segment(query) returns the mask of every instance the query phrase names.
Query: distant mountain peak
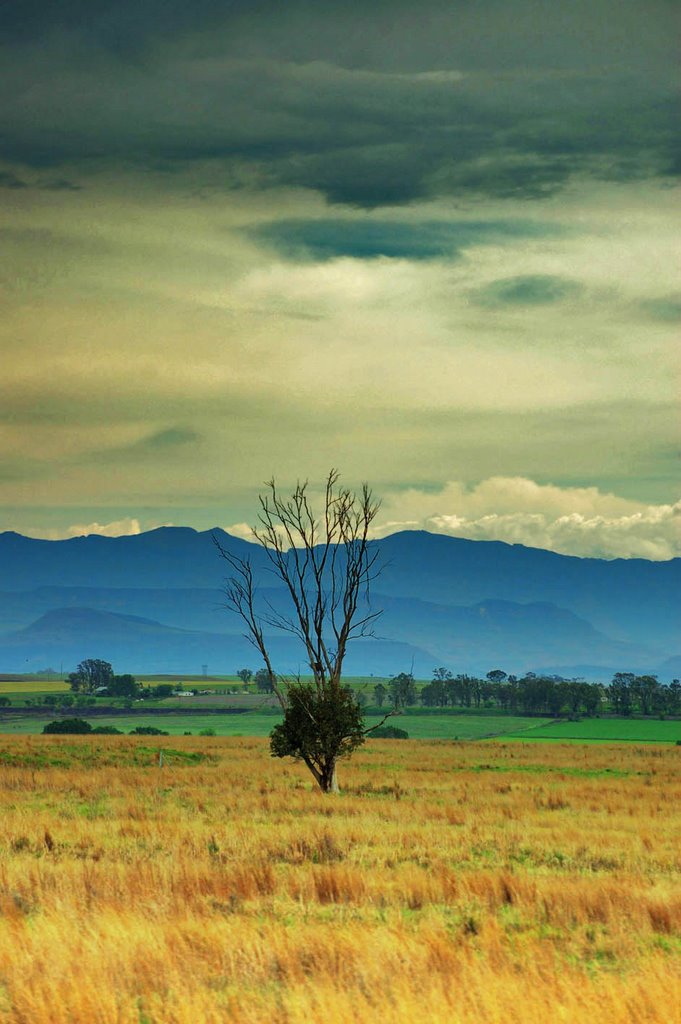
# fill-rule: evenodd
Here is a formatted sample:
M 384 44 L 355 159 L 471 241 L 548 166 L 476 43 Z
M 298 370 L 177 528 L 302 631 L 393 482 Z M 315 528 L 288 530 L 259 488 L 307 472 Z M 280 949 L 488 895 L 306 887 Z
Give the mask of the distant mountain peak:
M 64 607 L 49 610 L 27 627 L 26 631 L 40 631 L 45 628 L 53 628 L 57 626 L 67 626 L 71 628 L 75 626 L 89 626 L 99 628 L 108 624 L 117 624 L 126 623 L 165 628 L 156 620 L 134 615 L 99 610 L 86 607 Z

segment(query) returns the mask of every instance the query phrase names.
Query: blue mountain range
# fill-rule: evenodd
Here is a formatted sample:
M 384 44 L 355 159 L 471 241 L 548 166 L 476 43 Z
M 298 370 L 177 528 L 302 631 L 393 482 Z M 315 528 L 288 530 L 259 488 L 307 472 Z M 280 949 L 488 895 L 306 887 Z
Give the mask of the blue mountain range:
M 530 670 L 607 679 L 613 671 L 658 672 L 663 681 L 679 673 L 681 558 L 668 561 L 582 559 L 500 542 L 471 541 L 410 530 L 376 541 L 381 569 L 371 591 L 372 610 L 382 610 L 373 638 L 354 642 L 349 649 L 346 669 L 349 674 L 390 675 L 413 668 L 418 676 L 428 676 L 435 666 L 444 665 L 454 672 L 483 673 L 495 667 L 518 673 Z M 263 549 L 218 530 L 198 532 L 188 528 L 168 527 L 129 537 L 90 536 L 61 541 L 34 540 L 11 532 L 0 534 L 0 672 L 34 671 L 48 666 L 70 668 L 85 657 L 104 657 L 120 672 L 197 674 L 206 663 L 211 673 L 229 673 L 244 665 L 259 668 L 259 658 L 243 636 L 242 622 L 226 605 L 223 589 L 229 566 L 219 557 L 212 535 L 231 553 L 250 557 L 261 582 L 259 600 L 285 612 L 288 597 L 273 575 L 264 573 L 267 562 Z M 305 671 L 304 653 L 289 634 L 269 631 L 274 657 L 282 673 Z

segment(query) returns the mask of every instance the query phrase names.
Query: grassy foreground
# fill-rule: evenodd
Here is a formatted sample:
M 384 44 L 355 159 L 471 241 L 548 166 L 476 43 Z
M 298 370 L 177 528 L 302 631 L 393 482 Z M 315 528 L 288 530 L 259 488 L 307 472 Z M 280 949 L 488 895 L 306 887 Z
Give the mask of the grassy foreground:
M 681 772 L 676 747 L 375 741 L 342 767 L 343 795 L 325 798 L 313 790 L 304 768 L 271 760 L 264 739 L 19 737 L 0 741 L 0 1020 L 6 1024 L 260 1024 L 440 1022 L 451 1024 L 595 1024 L 674 1024 L 681 1004 Z M 159 747 L 164 746 L 166 765 L 158 768 Z

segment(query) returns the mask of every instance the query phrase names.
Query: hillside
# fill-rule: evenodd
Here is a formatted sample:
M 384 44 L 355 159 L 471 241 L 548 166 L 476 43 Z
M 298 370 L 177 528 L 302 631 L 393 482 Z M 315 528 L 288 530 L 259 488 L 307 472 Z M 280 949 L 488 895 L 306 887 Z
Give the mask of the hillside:
M 668 672 L 678 654 L 678 595 L 681 590 L 681 559 L 665 562 L 581 559 L 499 542 L 468 541 L 420 532 L 403 532 L 378 541 L 382 570 L 373 588 L 373 606 L 384 610 L 377 626 L 378 640 L 350 651 L 358 672 L 384 674 L 408 669 L 414 656 L 416 669 L 426 675 L 436 662 L 457 671 L 481 673 L 496 665 L 515 672 L 550 667 L 564 674 L 608 675 L 615 669 Z M 118 664 L 140 671 L 194 671 L 208 661 L 215 671 L 232 672 L 238 663 L 256 663 L 255 653 L 243 638 L 240 620 L 226 607 L 222 587 L 228 566 L 218 555 L 210 533 L 183 528 L 164 528 L 131 537 L 109 538 L 93 536 L 58 542 L 34 540 L 11 533 L 0 534 L 0 667 L 9 672 L 56 662 L 69 664 L 87 656 L 106 656 L 105 649 L 114 652 Z M 216 530 L 224 547 L 243 557 L 247 552 L 261 581 L 261 607 L 286 608 L 286 594 L 270 574 L 262 575 L 265 556 L 260 548 Z M 276 637 L 278 656 L 294 666 L 302 660 L 289 636 Z M 84 622 L 86 610 L 101 616 Z M 124 616 L 136 617 L 124 627 Z
M 205 664 L 212 673 L 234 673 L 239 666 L 258 664 L 252 646 L 239 633 L 223 634 L 178 629 L 144 618 L 80 608 L 51 610 L 26 628 L 0 636 L 0 662 L 7 671 L 31 671 L 45 665 L 73 667 L 85 657 L 99 657 L 113 664 L 117 672 L 134 672 L 146 674 L 187 673 L 198 674 Z M 347 657 L 347 671 L 352 674 L 394 674 L 413 664 L 420 673 L 428 672 L 435 660 L 431 654 L 412 645 L 394 640 L 373 639 L 355 642 Z M 272 637 L 270 645 L 274 660 L 282 673 L 294 674 L 303 669 L 300 650 L 295 641 L 287 636 Z

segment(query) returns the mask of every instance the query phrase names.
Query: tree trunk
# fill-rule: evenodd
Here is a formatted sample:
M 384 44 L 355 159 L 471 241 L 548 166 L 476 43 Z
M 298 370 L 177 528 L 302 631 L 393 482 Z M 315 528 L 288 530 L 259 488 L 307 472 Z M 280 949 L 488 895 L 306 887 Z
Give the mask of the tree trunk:
M 318 769 L 312 761 L 303 757 L 304 761 L 323 793 L 340 793 L 337 779 L 336 766 L 336 761 L 334 760 L 322 770 Z
M 339 793 L 339 788 L 336 769 L 336 764 L 335 760 L 330 763 L 320 775 L 318 780 L 321 790 L 325 793 Z

